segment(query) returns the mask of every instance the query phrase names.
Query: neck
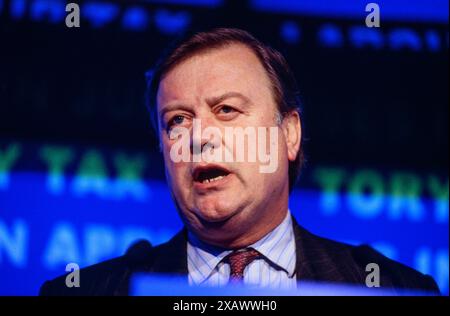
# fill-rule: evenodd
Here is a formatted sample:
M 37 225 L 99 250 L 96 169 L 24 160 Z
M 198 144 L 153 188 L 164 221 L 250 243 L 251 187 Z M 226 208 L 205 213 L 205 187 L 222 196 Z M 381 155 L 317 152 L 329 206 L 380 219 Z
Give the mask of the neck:
M 266 208 L 263 212 L 262 217 L 258 223 L 250 222 L 246 225 L 242 225 L 239 229 L 232 229 L 225 231 L 223 227 L 220 228 L 214 232 L 208 229 L 206 233 L 204 231 L 197 233 L 190 231 L 201 241 L 213 246 L 225 249 L 239 249 L 247 247 L 255 243 L 279 226 L 286 217 L 288 210 L 287 202 L 283 208 L 279 208 L 275 213 L 273 208 Z M 236 235 L 236 230 L 237 230 L 243 233 Z
M 271 221 L 252 227 L 255 229 L 250 229 L 246 234 L 238 238 L 233 240 L 226 244 L 226 248 L 233 249 L 238 249 L 247 247 L 255 243 L 271 232 L 282 223 L 285 218 L 287 214 L 287 208 L 280 212 L 275 215 L 270 217 Z

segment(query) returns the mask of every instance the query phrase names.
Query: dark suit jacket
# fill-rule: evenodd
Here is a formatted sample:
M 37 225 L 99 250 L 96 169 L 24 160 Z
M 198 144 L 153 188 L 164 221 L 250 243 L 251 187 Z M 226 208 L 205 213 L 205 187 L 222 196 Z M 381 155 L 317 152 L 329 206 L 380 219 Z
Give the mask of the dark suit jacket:
M 365 285 L 365 280 L 368 273 L 364 269 L 369 262 L 379 264 L 380 272 L 381 288 L 392 289 L 394 295 L 396 289 L 411 289 L 431 291 L 439 295 L 439 290 L 433 279 L 429 276 L 424 275 L 411 268 L 389 259 L 368 246 L 352 246 L 316 236 L 299 226 L 294 218 L 294 229 L 297 261 L 296 270 L 297 281 L 304 280 L 322 282 L 340 283 Z M 126 255 L 88 267 L 80 270 L 80 287 L 74 287 L 70 288 L 65 285 L 65 275 L 52 280 L 45 282 L 40 289 L 40 295 L 127 295 L 130 276 L 136 272 L 163 273 L 179 274 L 187 277 L 188 273 L 187 262 L 187 230 L 182 230 L 168 242 L 148 250 Z

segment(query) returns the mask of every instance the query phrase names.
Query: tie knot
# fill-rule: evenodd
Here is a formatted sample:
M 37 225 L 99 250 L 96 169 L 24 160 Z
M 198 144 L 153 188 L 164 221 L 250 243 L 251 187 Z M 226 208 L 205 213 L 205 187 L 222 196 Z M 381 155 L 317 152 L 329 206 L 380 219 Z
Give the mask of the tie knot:
M 240 281 L 243 280 L 243 273 L 246 267 L 253 261 L 260 256 L 259 252 L 253 249 L 249 248 L 246 249 L 235 251 L 228 255 L 224 260 L 230 264 L 230 280 L 236 280 Z

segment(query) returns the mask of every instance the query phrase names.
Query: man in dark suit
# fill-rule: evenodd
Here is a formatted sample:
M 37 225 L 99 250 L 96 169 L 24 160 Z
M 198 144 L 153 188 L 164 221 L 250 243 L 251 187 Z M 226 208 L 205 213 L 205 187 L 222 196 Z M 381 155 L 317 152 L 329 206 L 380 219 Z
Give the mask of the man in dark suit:
M 376 264 L 379 269 L 381 287 L 392 289 L 417 289 L 440 293 L 433 279 L 383 256 L 368 246 L 355 247 L 315 236 L 299 226 L 290 213 L 288 206 L 289 195 L 298 177 L 303 161 L 301 120 L 296 82 L 283 56 L 260 42 L 247 32 L 235 29 L 216 29 L 212 31 L 197 33 L 175 46 L 157 66 L 148 87 L 148 103 L 153 125 L 157 133 L 165 162 L 167 181 L 185 228 L 170 241 L 154 248 L 134 251 L 121 257 L 80 270 L 80 287 L 66 287 L 64 276 L 45 283 L 41 289 L 41 295 L 127 295 L 130 277 L 137 272 L 181 274 L 192 285 L 223 286 L 233 281 L 258 287 L 291 289 L 304 280 L 366 286 L 368 264 Z

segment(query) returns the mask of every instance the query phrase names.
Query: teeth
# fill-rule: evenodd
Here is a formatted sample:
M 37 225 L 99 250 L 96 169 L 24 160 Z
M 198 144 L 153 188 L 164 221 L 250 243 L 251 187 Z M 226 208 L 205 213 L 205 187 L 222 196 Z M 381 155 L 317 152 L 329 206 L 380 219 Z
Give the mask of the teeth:
M 219 180 L 225 177 L 223 176 L 219 176 L 211 179 L 206 179 L 202 182 L 204 183 L 208 183 Z

